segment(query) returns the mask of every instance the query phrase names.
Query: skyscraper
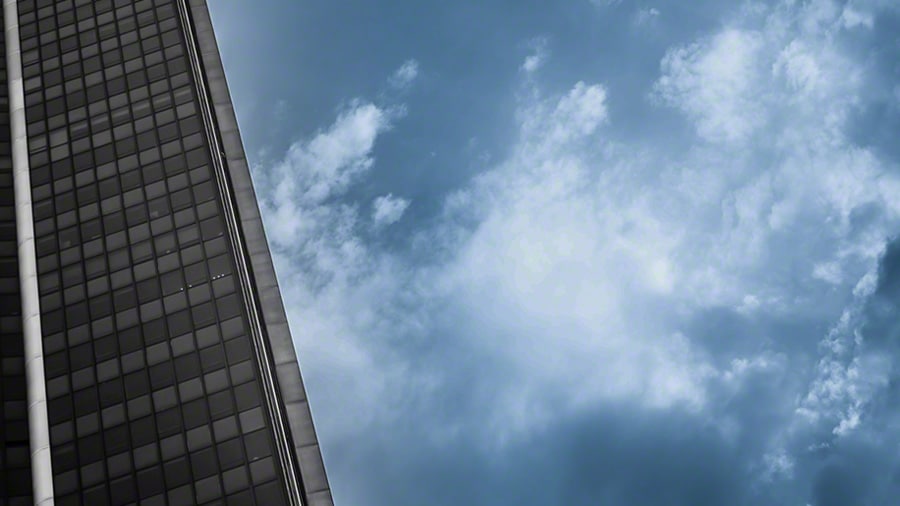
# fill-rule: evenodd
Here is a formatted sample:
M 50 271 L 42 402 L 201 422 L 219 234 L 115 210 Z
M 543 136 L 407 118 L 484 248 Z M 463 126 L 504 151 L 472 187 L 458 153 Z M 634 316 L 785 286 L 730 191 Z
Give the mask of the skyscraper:
M 0 403 L 0 505 L 48 504 L 69 505 L 331 505 L 332 501 L 205 0 L 3 0 L 5 43 L 0 55 L 0 245 Z

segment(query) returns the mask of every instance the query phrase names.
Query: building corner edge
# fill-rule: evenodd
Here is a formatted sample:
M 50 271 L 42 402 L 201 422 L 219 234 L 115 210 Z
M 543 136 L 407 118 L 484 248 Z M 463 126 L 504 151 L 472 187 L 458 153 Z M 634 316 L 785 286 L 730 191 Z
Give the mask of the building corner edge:
M 206 0 L 180 0 L 188 10 L 193 26 L 193 36 L 199 50 L 199 62 L 203 69 L 214 122 L 220 135 L 220 144 L 212 149 L 219 149 L 227 172 L 239 221 L 238 227 L 249 258 L 249 269 L 258 297 L 259 307 L 269 349 L 275 380 L 289 431 L 294 458 L 297 464 L 303 491 L 304 504 L 310 506 L 334 506 L 332 496 L 289 328 L 248 166 L 216 41 Z

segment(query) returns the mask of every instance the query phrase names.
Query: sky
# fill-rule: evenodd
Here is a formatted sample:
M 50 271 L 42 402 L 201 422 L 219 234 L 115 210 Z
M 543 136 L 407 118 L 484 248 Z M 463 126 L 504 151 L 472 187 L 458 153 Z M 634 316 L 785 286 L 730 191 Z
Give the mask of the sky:
M 211 10 L 335 500 L 340 505 L 793 506 L 883 506 L 900 497 L 900 141 L 900 4 L 895 0 L 650 1 L 628 0 L 458 0 L 454 2 L 413 0 L 215 0 Z

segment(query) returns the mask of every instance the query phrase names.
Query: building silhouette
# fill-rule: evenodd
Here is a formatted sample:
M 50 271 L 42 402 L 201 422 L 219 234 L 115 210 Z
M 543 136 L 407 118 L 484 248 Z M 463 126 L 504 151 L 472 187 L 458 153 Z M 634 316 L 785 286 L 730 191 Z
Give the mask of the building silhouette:
M 333 504 L 205 0 L 3 0 L 4 41 L 0 56 L 0 364 L 0 505 L 329 505 Z

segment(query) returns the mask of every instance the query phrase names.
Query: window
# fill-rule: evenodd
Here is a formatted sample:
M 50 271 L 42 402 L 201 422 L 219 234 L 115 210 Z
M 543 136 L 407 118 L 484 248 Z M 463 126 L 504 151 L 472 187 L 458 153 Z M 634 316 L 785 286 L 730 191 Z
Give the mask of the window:
M 185 422 L 187 427 L 194 426 L 196 427 L 186 432 L 188 450 L 192 452 L 210 446 L 212 442 L 209 428 L 206 424 L 205 407 L 201 400 L 186 405 L 184 411 Z
M 234 437 L 238 436 L 240 432 L 237 425 L 237 418 L 230 416 L 213 422 L 213 434 L 217 441 L 225 441 Z
M 102 423 L 105 430 L 119 425 L 125 423 L 125 409 L 123 404 L 118 404 L 102 410 L 101 415 Z
M 133 451 L 135 466 L 139 469 L 147 467 L 157 463 L 159 460 L 159 454 L 157 445 L 155 442 L 137 448 Z M 152 417 L 149 417 L 141 421 L 148 427 L 152 426 Z
M 243 448 L 239 439 L 233 439 L 220 443 L 217 447 L 217 452 L 220 463 L 224 469 L 228 469 L 244 462 Z M 234 420 L 234 417 L 229 417 L 230 420 Z
M 252 481 L 255 483 L 263 483 L 275 479 L 275 469 L 274 462 L 272 457 L 269 457 L 253 462 L 250 465 Z

